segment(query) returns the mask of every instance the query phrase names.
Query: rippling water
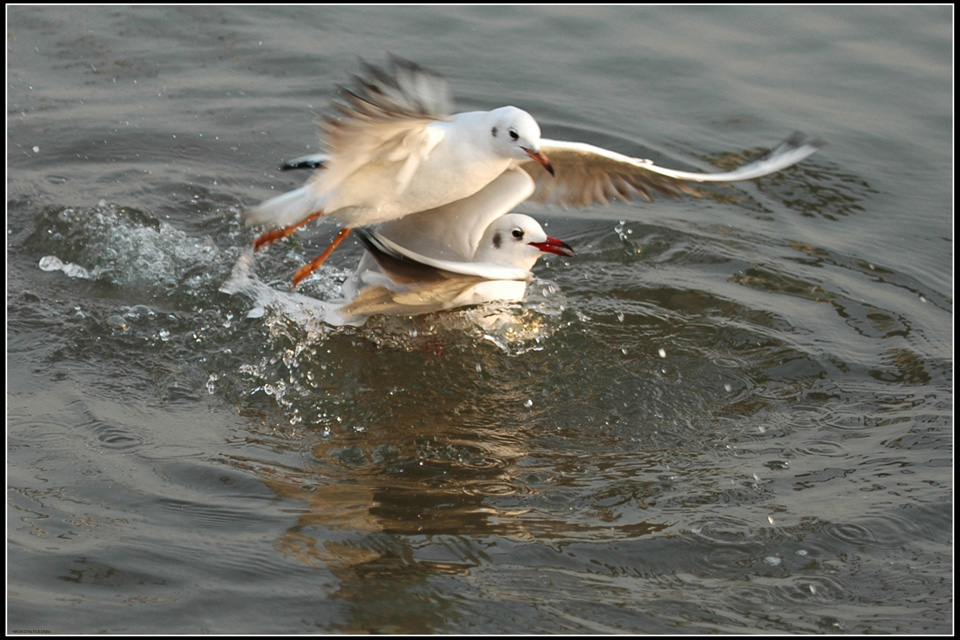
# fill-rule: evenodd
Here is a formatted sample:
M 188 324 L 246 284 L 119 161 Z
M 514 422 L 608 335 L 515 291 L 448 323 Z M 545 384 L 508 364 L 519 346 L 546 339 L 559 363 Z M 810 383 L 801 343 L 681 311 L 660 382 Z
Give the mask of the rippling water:
M 397 633 L 744 632 L 948 633 L 952 630 L 953 433 L 952 8 L 730 8 L 20 7 L 8 9 L 8 631 L 97 632 L 393 632 Z M 287 287 L 291 273 L 336 233 L 330 222 L 271 247 L 254 266 L 271 304 L 221 290 L 254 233 L 240 224 L 239 210 L 303 179 L 274 170 L 281 160 L 318 149 L 312 122 L 363 57 L 378 62 L 388 49 L 445 73 L 463 109 L 516 104 L 536 114 L 546 137 L 590 142 L 675 167 L 717 170 L 743 162 L 797 129 L 830 141 L 820 154 L 777 176 L 691 198 L 572 211 L 524 208 L 577 249 L 574 258 L 543 260 L 523 304 L 373 321 L 362 329 L 326 327 Z M 361 253 L 352 243 L 301 288 L 313 299 L 333 298 Z

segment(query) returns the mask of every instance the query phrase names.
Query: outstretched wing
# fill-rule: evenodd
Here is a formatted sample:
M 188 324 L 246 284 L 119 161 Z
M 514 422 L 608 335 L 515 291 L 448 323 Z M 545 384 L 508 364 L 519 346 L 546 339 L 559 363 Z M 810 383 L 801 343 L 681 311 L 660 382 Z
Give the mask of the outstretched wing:
M 650 201 L 654 192 L 676 197 L 681 193 L 697 194 L 688 183 L 727 182 L 754 179 L 780 171 L 801 161 L 814 153 L 826 143 L 820 140 L 805 142 L 805 134 L 796 132 L 764 156 L 733 171 L 718 173 L 700 173 L 675 170 L 657 166 L 650 160 L 631 157 L 588 144 L 548 140 L 541 140 L 541 149 L 549 158 L 555 170 L 555 176 L 551 176 L 535 162 L 523 163 L 523 168 L 535 181 L 534 201 L 571 206 L 585 206 L 598 202 L 606 204 L 611 198 L 627 200 L 640 198 Z

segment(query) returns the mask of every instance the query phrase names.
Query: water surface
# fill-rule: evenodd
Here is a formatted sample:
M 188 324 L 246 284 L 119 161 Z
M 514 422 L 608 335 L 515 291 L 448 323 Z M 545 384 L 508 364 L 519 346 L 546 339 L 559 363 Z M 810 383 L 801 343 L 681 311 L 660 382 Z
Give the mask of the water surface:
M 7 366 L 8 370 L 8 629 L 63 633 L 607 633 L 949 633 L 952 629 L 953 434 L 952 11 L 950 7 L 600 7 L 19 7 L 8 10 Z M 776 176 L 684 199 L 566 211 L 523 208 L 578 251 L 573 258 L 543 260 L 522 306 L 373 321 L 364 329 L 326 327 L 286 305 L 289 276 L 337 233 L 328 221 L 260 255 L 256 274 L 278 293 L 278 304 L 254 313 L 252 301 L 220 290 L 255 231 L 241 226 L 241 208 L 296 185 L 303 177 L 276 171 L 280 161 L 319 149 L 313 123 L 364 58 L 382 62 L 388 50 L 447 75 L 462 110 L 514 104 L 536 114 L 546 137 L 592 143 L 682 169 L 722 170 L 744 162 L 798 129 L 830 142 L 819 154 Z M 302 289 L 314 298 L 334 297 L 362 251 L 350 241 Z

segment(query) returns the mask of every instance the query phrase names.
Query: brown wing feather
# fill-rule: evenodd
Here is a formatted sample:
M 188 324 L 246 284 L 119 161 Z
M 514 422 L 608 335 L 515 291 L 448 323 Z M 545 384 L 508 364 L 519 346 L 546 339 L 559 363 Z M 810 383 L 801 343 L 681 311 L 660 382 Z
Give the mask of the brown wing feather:
M 596 203 L 607 204 L 611 199 L 625 200 L 642 199 L 650 201 L 655 193 L 676 197 L 683 193 L 697 195 L 697 191 L 684 181 L 657 173 L 647 168 L 652 162 L 620 155 L 595 147 L 565 143 L 552 144 L 545 140 L 541 149 L 549 158 L 556 172 L 556 176 L 551 176 L 535 162 L 524 163 L 523 168 L 535 181 L 535 190 L 530 199 L 538 202 L 575 207 L 584 207 Z
M 454 299 L 467 288 L 482 281 L 482 278 L 471 276 L 456 276 L 444 281 L 412 290 L 394 291 L 380 285 L 368 287 L 359 292 L 355 299 L 340 309 L 345 315 L 414 315 L 444 310 L 450 307 L 450 301 Z

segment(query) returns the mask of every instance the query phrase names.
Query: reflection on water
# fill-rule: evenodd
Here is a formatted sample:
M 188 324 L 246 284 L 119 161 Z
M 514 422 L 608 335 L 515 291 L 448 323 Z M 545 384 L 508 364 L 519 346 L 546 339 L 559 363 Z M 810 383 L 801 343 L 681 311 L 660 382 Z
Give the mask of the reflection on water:
M 634 581 L 641 579 L 663 586 L 657 572 L 664 558 L 648 559 L 646 545 L 673 541 L 709 558 L 704 566 L 736 575 L 755 575 L 769 549 L 741 539 L 742 527 L 769 529 L 768 511 L 732 519 L 712 509 L 761 503 L 770 498 L 752 455 L 742 470 L 726 454 L 702 456 L 729 437 L 716 430 L 716 420 L 752 421 L 784 402 L 803 398 L 824 374 L 814 362 L 774 339 L 775 318 L 725 304 L 723 317 L 699 312 L 722 304 L 704 293 L 678 300 L 676 290 L 648 291 L 645 300 L 663 317 L 641 314 L 625 304 L 617 315 L 562 319 L 563 329 L 534 350 L 510 354 L 460 330 L 444 332 L 442 319 L 378 327 L 380 339 L 369 341 L 347 334 L 317 336 L 295 324 L 281 323 L 282 331 L 271 331 L 265 352 L 286 355 L 260 364 L 240 403 L 264 410 L 266 433 L 281 450 L 279 462 L 266 457 L 230 457 L 229 464 L 254 473 L 297 514 L 294 523 L 275 540 L 275 549 L 300 563 L 332 571 L 339 584 L 330 595 L 352 602 L 350 619 L 336 628 L 341 631 L 441 632 L 458 626 L 464 607 L 452 605 L 443 594 L 443 581 L 453 575 L 476 591 L 467 604 L 492 587 L 502 598 L 537 598 L 542 589 L 520 574 L 491 583 L 485 568 L 520 554 L 518 566 L 546 564 L 550 571 L 583 571 L 570 546 L 606 541 L 627 550 L 623 564 L 606 555 L 598 567 L 613 573 L 626 591 L 597 601 L 598 607 L 650 597 Z M 557 618 L 556 629 L 613 630 L 564 615 Z M 725 531 L 738 562 L 710 548 L 718 542 L 707 531 Z M 786 595 L 763 593 L 773 603 L 819 580 L 812 577 L 799 586 L 777 585 Z M 779 454 L 761 472 L 783 471 L 796 454 Z M 677 605 L 675 616 L 701 623 L 710 606 L 693 615 L 687 606 Z M 290 418 L 287 427 L 272 421 L 267 397 Z M 762 422 L 774 435 L 782 428 L 767 416 Z M 561 589 L 554 597 L 574 597 Z
M 481 417 L 487 428 L 468 427 L 479 418 L 476 408 L 460 406 L 456 421 L 411 425 L 382 424 L 366 426 L 359 435 L 318 437 L 308 432 L 296 446 L 309 453 L 300 469 L 282 468 L 235 458 L 230 463 L 254 472 L 296 511 L 296 520 L 275 542 L 276 550 L 303 563 L 328 569 L 338 578 L 338 587 L 328 595 L 351 602 L 351 618 L 335 627 L 341 632 L 442 632 L 461 625 L 462 608 L 442 588 L 444 576 L 458 576 L 472 583 L 471 573 L 489 564 L 504 538 L 528 543 L 576 538 L 643 539 L 667 527 L 665 523 L 622 522 L 620 510 L 642 496 L 596 495 L 599 505 L 576 517 L 582 524 L 552 515 L 558 500 L 569 501 L 573 510 L 579 492 L 558 473 L 577 474 L 583 460 L 548 460 L 543 454 L 531 457 L 529 434 L 521 429 L 490 427 L 502 419 L 507 426 L 516 424 L 511 411 Z M 510 392 L 498 401 L 510 406 L 518 401 Z

